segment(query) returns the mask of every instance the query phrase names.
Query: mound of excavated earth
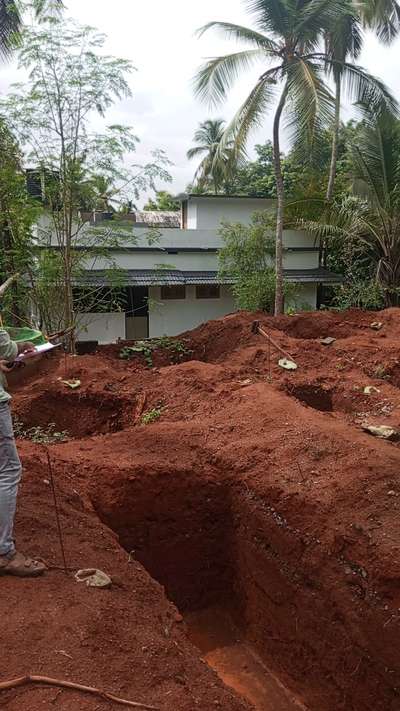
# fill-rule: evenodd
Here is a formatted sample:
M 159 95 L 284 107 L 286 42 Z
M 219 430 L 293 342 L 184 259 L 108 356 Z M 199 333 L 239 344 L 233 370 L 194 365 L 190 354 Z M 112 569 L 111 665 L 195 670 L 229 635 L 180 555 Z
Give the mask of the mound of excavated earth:
M 375 314 L 355 311 L 339 314 L 324 312 L 274 319 L 259 314 L 261 325 L 274 342 L 252 331 L 253 314 L 240 313 L 212 322 L 181 336 L 179 350 L 159 349 L 148 363 L 139 353 L 130 360 L 119 359 L 120 346 L 101 347 L 94 355 L 53 358 L 41 362 L 38 372 L 15 387 L 13 404 L 25 472 L 20 494 L 16 533 L 20 549 L 45 558 L 51 570 L 38 581 L 1 578 L 2 655 L 0 681 L 30 673 L 87 684 L 164 711 L 236 711 L 255 708 L 261 711 L 398 711 L 400 700 L 400 310 L 392 309 Z M 12 710 L 101 711 L 120 707 L 108 700 L 57 687 L 29 686 L 0 692 L 0 706 Z M 45 447 L 50 453 L 57 488 L 68 571 L 63 571 Z M 96 567 L 112 577 L 111 589 L 90 588 L 75 581 L 74 571 Z M 46 445 L 28 440 L 41 437 L 50 424 L 53 431 L 64 432 L 65 442 Z M 371 427 L 392 431 L 390 439 L 374 436 L 364 428 Z M 277 363 L 286 354 L 298 367 L 288 372 Z M 79 379 L 80 386 L 72 390 L 63 380 Z

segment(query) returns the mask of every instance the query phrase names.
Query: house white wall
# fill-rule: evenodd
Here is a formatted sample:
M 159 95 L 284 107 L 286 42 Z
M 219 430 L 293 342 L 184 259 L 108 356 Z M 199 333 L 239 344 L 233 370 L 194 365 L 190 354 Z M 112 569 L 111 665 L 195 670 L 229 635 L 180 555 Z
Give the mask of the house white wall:
M 186 298 L 182 300 L 173 300 L 161 301 L 161 287 L 149 287 L 150 304 L 149 319 L 149 337 L 157 337 L 165 335 L 174 336 L 184 331 L 189 330 L 209 320 L 218 318 L 236 310 L 232 294 L 228 286 L 221 286 L 219 299 L 196 299 L 196 286 L 186 286 Z
M 244 224 L 249 224 L 253 213 L 265 210 L 274 210 L 275 204 L 275 200 L 263 200 L 251 198 L 220 198 L 190 197 L 188 201 L 188 214 L 196 215 L 195 225 L 192 220 L 190 224 L 188 218 L 188 227 L 195 229 L 219 229 L 222 221 L 236 222 L 240 222 Z
M 164 268 L 193 271 L 211 270 L 214 271 L 218 269 L 218 259 L 216 254 L 204 252 L 188 253 L 182 252 L 177 254 L 173 254 L 148 252 L 129 252 L 117 251 L 112 253 L 112 257 L 115 267 L 123 269 L 155 269 L 160 265 L 164 265 Z M 110 269 L 110 261 L 104 259 L 99 257 L 92 267 L 93 260 L 89 261 L 92 269 Z
M 209 320 L 216 319 L 237 310 L 231 290 L 229 286 L 221 286 L 220 299 L 196 299 L 196 286 L 186 286 L 186 298 L 181 300 L 173 300 L 161 301 L 161 287 L 149 287 L 150 306 L 149 313 L 149 337 L 153 338 L 165 335 L 174 336 L 191 329 Z M 300 310 L 305 308 L 314 310 L 316 308 L 317 294 L 315 285 L 297 285 L 296 294 L 293 300 L 293 307 Z
M 199 252 L 194 253 L 182 252 L 175 254 L 144 252 L 129 252 L 117 251 L 112 254 L 114 266 L 123 269 L 156 269 L 157 267 L 191 271 L 218 271 L 219 265 L 217 253 Z M 318 252 L 289 252 L 284 252 L 284 269 L 310 269 L 318 267 Z M 91 259 L 86 268 L 99 269 L 110 269 L 110 261 L 98 257 L 94 263 Z
M 196 202 L 189 201 L 188 205 L 187 214 L 187 228 L 190 229 L 196 229 L 197 225 L 197 206 Z
M 149 287 L 150 304 L 149 313 L 149 338 L 159 337 L 164 335 L 175 336 L 184 331 L 192 329 L 204 322 L 221 317 L 236 310 L 234 300 L 229 286 L 221 286 L 220 299 L 196 299 L 196 286 L 187 286 L 185 300 L 173 300 L 161 301 L 161 287 Z M 77 340 L 97 340 L 101 345 L 130 337 L 126 333 L 126 321 L 124 312 L 114 313 L 90 313 L 80 314 L 77 335 Z M 297 309 L 307 308 L 315 310 L 316 306 L 316 286 L 312 285 L 298 285 L 293 305 Z
M 100 344 L 104 344 L 116 342 L 120 338 L 125 339 L 125 313 L 119 312 L 113 313 L 83 313 L 78 316 L 77 340 L 81 340 L 85 341 L 92 340 L 97 340 Z
M 293 299 L 293 307 L 296 311 L 307 310 L 315 310 L 317 307 L 317 286 L 314 284 L 297 284 L 296 287 L 296 291 L 295 295 Z

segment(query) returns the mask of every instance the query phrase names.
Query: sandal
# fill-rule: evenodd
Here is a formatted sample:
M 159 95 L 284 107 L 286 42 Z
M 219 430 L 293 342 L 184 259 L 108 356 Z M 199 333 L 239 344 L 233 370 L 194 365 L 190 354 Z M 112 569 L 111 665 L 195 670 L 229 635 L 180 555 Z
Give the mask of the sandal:
M 11 575 L 19 577 L 36 577 L 42 575 L 47 568 L 45 564 L 36 560 L 31 559 L 16 551 L 15 553 L 11 558 L 6 556 L 0 556 L 0 575 Z

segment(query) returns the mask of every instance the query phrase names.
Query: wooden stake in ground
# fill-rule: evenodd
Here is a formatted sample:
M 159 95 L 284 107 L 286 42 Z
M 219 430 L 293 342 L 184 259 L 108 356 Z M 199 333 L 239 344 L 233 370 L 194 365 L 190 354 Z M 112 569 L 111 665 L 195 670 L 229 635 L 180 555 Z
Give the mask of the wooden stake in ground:
M 28 675 L 11 680 L 0 682 L 0 691 L 1 691 L 31 684 L 42 684 L 81 691 L 84 693 L 93 694 L 118 704 L 133 708 L 147 709 L 151 711 L 158 711 L 157 707 L 147 705 L 143 703 L 132 701 L 118 697 L 112 694 L 99 689 L 63 680 L 56 679 L 44 676 Z
M 64 571 L 67 576 L 68 570 L 66 560 L 65 550 L 64 545 L 62 531 L 57 498 L 54 479 L 52 465 L 49 452 L 47 448 L 45 448 L 47 459 L 50 483 L 52 490 L 55 513 L 58 533 L 61 553 L 63 562 Z

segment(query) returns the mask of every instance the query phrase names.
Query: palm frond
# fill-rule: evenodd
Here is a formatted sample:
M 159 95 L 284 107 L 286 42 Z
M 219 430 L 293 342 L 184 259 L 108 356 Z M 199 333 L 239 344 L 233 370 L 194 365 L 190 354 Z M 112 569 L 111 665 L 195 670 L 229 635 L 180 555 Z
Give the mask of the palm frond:
M 367 201 L 357 196 L 348 196 L 329 205 L 329 209 L 328 220 L 321 219 L 317 220 L 306 220 L 302 219 L 297 221 L 296 227 L 309 232 L 313 234 L 316 239 L 323 241 L 338 237 L 346 240 L 352 237 L 356 237 L 360 238 L 370 231 L 376 232 L 374 224 L 373 213 L 370 209 Z
M 399 161 L 398 157 L 400 149 L 400 127 L 398 121 L 386 112 L 376 112 L 372 103 L 368 101 L 364 104 L 359 104 L 358 107 L 362 117 L 362 121 L 356 134 L 352 148 L 352 158 L 354 178 L 356 182 L 356 189 L 364 192 L 379 210 L 392 212 L 399 196 Z
M 363 103 L 370 102 L 375 111 L 385 111 L 395 116 L 399 116 L 399 104 L 387 86 L 380 80 L 376 77 L 370 74 L 362 67 L 358 65 L 333 59 L 321 53 L 315 53 L 307 56 L 306 58 L 318 63 L 323 67 L 328 67 L 335 71 L 339 71 L 342 77 L 343 86 L 350 100 Z
M 284 0 L 245 0 L 245 3 L 250 13 L 254 15 L 256 24 L 265 31 L 272 32 L 277 35 L 284 36 L 288 35 L 291 27 L 290 22 L 290 18 L 288 10 L 288 3 Z
M 227 22 L 212 21 L 208 23 L 198 30 L 198 35 L 201 36 L 210 29 L 215 29 L 224 35 L 224 37 L 242 42 L 246 42 L 259 48 L 264 49 L 267 53 L 276 54 L 279 52 L 279 46 L 274 40 L 259 32 L 251 28 Z
M 398 0 L 358 0 L 358 7 L 360 15 L 365 27 L 374 31 L 378 36 L 380 40 L 387 44 L 391 44 L 398 35 L 400 31 L 400 5 Z
M 209 151 L 207 146 L 195 146 L 197 147 L 193 147 L 187 151 L 187 158 L 190 160 L 201 156 L 205 153 Z
M 359 145 L 355 145 L 351 147 L 352 163 L 352 171 L 354 183 L 354 190 L 364 196 L 374 205 L 376 209 L 384 209 L 388 199 L 388 189 L 385 163 L 382 154 L 380 144 L 380 137 L 375 131 L 375 135 L 369 135 L 374 141 L 359 141 Z
M 63 0 L 32 0 L 32 4 L 35 14 L 39 18 L 45 15 L 58 15 L 65 7 Z
M 362 50 L 363 38 L 359 18 L 353 14 L 343 14 L 343 16 L 337 19 L 329 29 L 325 36 L 326 53 L 332 59 L 343 63 L 350 55 L 354 60 L 358 58 Z M 334 67 L 331 66 L 327 68 L 333 70 L 334 75 L 340 75 L 340 66 Z
M 246 144 L 251 131 L 260 126 L 267 111 L 271 106 L 276 92 L 276 83 L 281 73 L 281 67 L 275 67 L 269 71 L 260 78 L 227 127 L 219 147 L 217 155 L 219 155 L 226 150 L 227 146 L 231 146 L 234 154 L 237 160 L 243 159 L 246 155 Z
M 297 155 L 300 160 L 308 162 L 318 162 L 323 146 L 323 134 L 332 124 L 334 116 L 334 98 L 323 81 L 322 72 L 319 66 L 303 59 L 299 59 L 287 67 L 288 115 L 287 125 L 290 131 L 292 141 Z
M 294 16 L 294 33 L 304 47 L 309 42 L 315 43 L 323 32 L 332 27 L 342 19 L 346 15 L 354 15 L 350 0 L 308 0 L 307 2 L 303 2 L 300 10 L 295 3 Z
M 8 60 L 15 49 L 18 41 L 19 35 L 22 25 L 22 19 L 20 11 L 19 3 L 14 0 L 0 0 L 0 58 Z
M 194 79 L 194 86 L 195 94 L 203 101 L 207 101 L 212 105 L 217 105 L 226 99 L 228 92 L 238 77 L 241 71 L 245 71 L 252 67 L 256 61 L 260 60 L 265 57 L 265 53 L 259 49 L 247 50 L 228 55 L 210 59 L 206 64 L 202 66 Z
M 22 29 L 22 13 L 24 9 L 24 4 L 18 0 L 0 0 L 0 58 L 7 60 L 18 46 L 20 41 L 20 33 Z M 58 15 L 64 8 L 64 4 L 62 0 L 32 0 L 32 7 L 37 18 L 39 19 L 45 15 Z

